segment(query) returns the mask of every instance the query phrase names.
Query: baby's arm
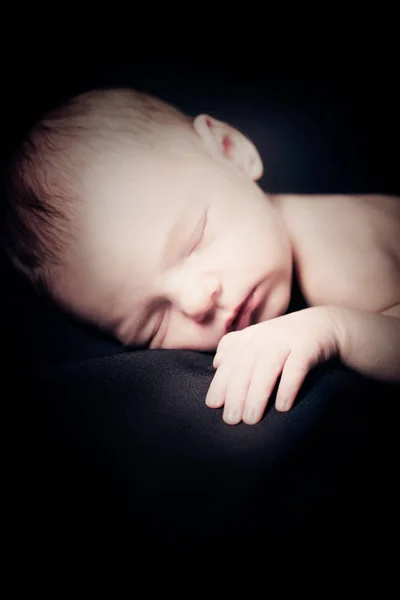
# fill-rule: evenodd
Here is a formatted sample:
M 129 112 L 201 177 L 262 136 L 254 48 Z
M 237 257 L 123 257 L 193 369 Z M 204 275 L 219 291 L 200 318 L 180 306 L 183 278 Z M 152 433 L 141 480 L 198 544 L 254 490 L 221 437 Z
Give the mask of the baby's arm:
M 338 330 L 339 350 L 341 358 L 346 365 L 365 375 L 389 381 L 400 382 L 400 303 L 381 313 L 371 313 L 344 307 L 331 307 Z
M 213 363 L 217 370 L 207 395 L 206 402 L 210 407 L 216 408 L 224 406 L 223 418 L 227 423 L 236 424 L 242 420 L 249 424 L 257 423 L 262 417 L 279 375 L 281 377 L 276 397 L 276 409 L 281 410 L 290 410 L 307 374 L 314 366 L 338 355 L 347 366 L 365 375 L 390 381 L 400 381 L 400 305 L 380 314 L 336 306 L 321 306 L 308 308 L 248 327 L 244 330 L 230 333 L 222 337 Z

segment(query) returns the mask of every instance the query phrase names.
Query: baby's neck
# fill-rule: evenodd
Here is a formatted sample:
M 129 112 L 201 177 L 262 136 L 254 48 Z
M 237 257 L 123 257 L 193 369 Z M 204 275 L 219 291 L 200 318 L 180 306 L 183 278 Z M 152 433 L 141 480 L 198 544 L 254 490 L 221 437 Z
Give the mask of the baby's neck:
M 276 209 L 281 218 L 283 228 L 287 235 L 288 241 L 290 245 L 293 262 L 294 271 L 298 274 L 302 273 L 303 267 L 301 258 L 303 255 L 302 248 L 303 250 L 302 237 L 298 226 L 299 212 L 299 207 L 301 207 L 301 197 L 296 195 L 284 194 L 267 194 L 268 199 Z M 292 276 L 296 276 L 294 272 Z

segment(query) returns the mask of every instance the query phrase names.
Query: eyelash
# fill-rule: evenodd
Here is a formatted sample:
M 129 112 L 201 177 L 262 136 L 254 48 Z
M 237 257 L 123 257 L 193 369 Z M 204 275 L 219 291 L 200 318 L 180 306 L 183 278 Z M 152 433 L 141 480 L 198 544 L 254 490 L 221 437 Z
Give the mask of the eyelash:
M 200 224 L 201 227 L 199 236 L 195 243 L 190 250 L 190 254 L 195 251 L 201 242 L 203 238 L 207 224 L 208 216 L 207 212 L 206 212 L 203 219 Z M 161 328 L 165 320 L 168 309 L 165 309 L 162 314 L 160 319 L 158 320 L 153 332 L 149 341 L 149 346 L 152 344 L 158 335 Z
M 158 335 L 163 324 L 165 320 L 167 312 L 168 309 L 165 309 L 162 313 L 160 319 L 157 320 L 157 322 L 156 326 L 153 331 L 153 332 L 149 341 L 149 346 L 153 343 L 155 339 Z
M 194 246 L 192 246 L 190 253 L 194 252 L 201 242 L 203 238 L 205 230 L 207 223 L 208 216 L 207 213 L 206 213 L 201 223 L 201 230 L 200 235 L 196 242 L 195 242 Z

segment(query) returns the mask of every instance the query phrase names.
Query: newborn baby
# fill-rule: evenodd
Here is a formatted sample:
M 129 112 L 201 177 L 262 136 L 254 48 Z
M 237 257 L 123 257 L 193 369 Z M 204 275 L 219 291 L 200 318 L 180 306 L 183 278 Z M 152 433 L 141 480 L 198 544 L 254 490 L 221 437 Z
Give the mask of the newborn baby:
M 161 100 L 135 90 L 115 89 L 87 92 L 69 100 L 36 123 L 16 152 L 9 173 L 1 242 L 10 260 L 40 294 L 45 294 L 78 319 L 98 326 L 130 347 L 216 351 L 214 362 L 216 371 L 205 401 L 211 407 L 223 407 L 223 419 L 229 424 L 258 422 L 279 379 L 275 408 L 289 411 L 310 368 L 337 355 L 347 366 L 370 377 L 400 382 L 400 198 L 385 196 L 307 196 L 266 194 L 257 183 L 263 172 L 262 160 L 254 144 L 236 128 L 202 113 L 192 119 Z M 307 303 L 307 308 L 286 315 L 294 273 Z

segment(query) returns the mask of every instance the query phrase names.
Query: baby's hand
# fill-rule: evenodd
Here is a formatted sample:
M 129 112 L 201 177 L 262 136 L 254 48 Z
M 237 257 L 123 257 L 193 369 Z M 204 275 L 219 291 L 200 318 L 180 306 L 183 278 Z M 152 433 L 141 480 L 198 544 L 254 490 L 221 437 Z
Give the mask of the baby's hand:
M 248 424 L 254 424 L 261 420 L 269 398 L 275 386 L 277 379 L 281 376 L 276 398 L 276 410 L 285 411 L 290 409 L 307 374 L 312 367 L 338 354 L 338 341 L 335 325 L 328 307 L 311 307 L 250 326 L 243 330 L 226 334 L 219 343 L 213 364 L 217 370 L 207 394 L 206 403 L 209 407 L 218 408 L 224 405 L 223 420 L 230 424 L 237 424 L 242 420 Z

